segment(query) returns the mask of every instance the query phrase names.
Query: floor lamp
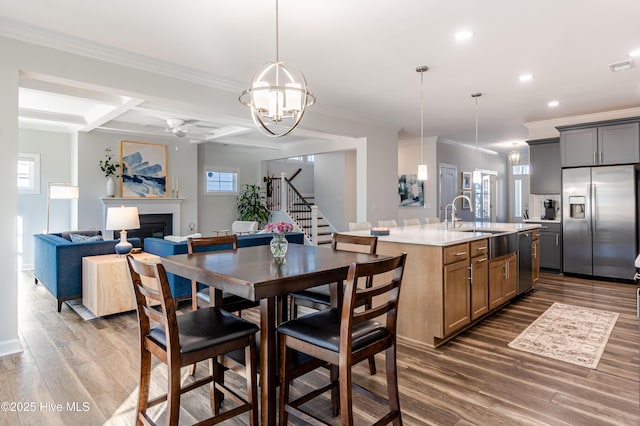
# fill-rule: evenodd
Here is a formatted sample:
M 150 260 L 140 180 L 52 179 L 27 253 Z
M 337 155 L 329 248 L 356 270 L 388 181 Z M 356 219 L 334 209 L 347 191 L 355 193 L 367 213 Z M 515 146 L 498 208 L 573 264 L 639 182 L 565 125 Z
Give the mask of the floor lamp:
M 58 199 L 79 199 L 79 186 L 74 186 L 69 183 L 49 183 L 48 187 L 47 202 L 46 230 L 46 233 L 49 233 L 50 215 L 50 210 L 51 200 Z

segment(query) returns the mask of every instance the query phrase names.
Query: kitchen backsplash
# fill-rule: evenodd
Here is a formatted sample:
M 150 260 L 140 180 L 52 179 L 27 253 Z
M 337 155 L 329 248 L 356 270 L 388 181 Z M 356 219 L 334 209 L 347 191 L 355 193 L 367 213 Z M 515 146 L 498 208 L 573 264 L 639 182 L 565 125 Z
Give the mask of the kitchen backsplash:
M 529 194 L 529 220 L 541 220 L 545 215 L 545 210 L 544 201 L 549 199 L 555 201 L 555 220 L 560 220 L 561 212 L 560 210 L 561 206 L 561 194 Z

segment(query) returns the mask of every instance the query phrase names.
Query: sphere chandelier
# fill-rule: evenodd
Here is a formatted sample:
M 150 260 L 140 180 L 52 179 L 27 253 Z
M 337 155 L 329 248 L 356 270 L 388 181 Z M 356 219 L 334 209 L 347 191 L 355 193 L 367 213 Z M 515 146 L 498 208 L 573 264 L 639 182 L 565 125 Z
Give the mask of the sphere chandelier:
M 308 89 L 306 80 L 303 74 L 295 65 L 286 63 L 279 60 L 278 0 L 276 0 L 276 61 L 265 63 L 255 74 L 250 88 L 243 91 L 239 97 L 239 101 L 250 108 L 252 118 L 257 128 L 264 134 L 270 137 L 280 137 L 288 134 L 295 129 L 301 120 L 307 108 L 315 103 L 315 97 Z

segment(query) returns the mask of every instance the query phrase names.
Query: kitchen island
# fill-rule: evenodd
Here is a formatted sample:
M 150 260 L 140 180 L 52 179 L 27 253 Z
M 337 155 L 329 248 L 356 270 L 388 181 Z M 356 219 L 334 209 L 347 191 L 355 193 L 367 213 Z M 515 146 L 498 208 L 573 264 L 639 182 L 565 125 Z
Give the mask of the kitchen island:
M 539 253 L 537 235 L 539 224 L 464 222 L 454 229 L 447 229 L 443 223 L 389 228 L 389 235 L 378 237 L 377 254 L 393 255 L 406 251 L 407 259 L 401 292 L 398 322 L 398 340 L 418 346 L 436 347 L 440 345 L 502 307 L 517 296 L 518 264 L 518 235 L 527 232 L 533 234 L 531 254 L 536 259 L 524 259 L 523 265 L 531 265 L 535 270 Z M 347 234 L 358 235 L 370 235 L 370 231 L 354 231 Z M 537 274 L 533 269 L 532 275 L 535 282 Z

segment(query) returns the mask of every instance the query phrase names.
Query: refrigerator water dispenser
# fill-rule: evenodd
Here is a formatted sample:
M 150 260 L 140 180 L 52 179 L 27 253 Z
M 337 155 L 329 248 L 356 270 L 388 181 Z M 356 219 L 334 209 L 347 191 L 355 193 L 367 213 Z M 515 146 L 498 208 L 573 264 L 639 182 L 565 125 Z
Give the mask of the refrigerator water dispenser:
M 570 196 L 569 199 L 570 217 L 574 219 L 585 219 L 585 209 L 586 197 L 582 196 Z

